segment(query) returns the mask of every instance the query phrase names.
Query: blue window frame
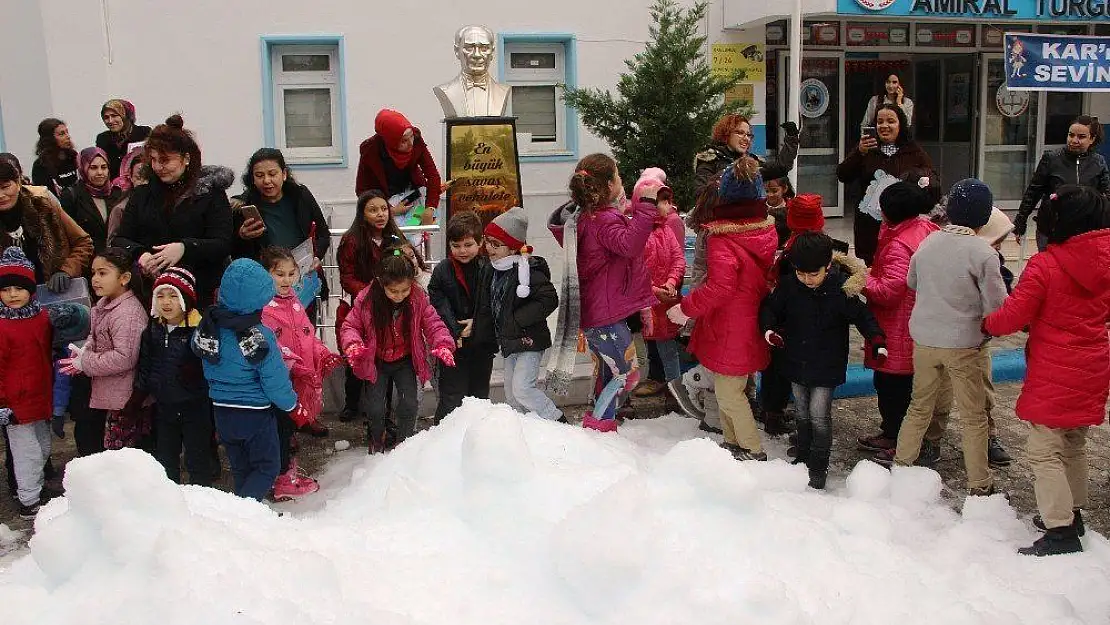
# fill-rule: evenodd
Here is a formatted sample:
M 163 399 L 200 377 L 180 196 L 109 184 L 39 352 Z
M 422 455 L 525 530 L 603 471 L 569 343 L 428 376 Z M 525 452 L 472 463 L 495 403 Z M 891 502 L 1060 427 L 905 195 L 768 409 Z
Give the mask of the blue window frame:
M 578 157 L 579 124 L 576 110 L 563 102 L 561 85 L 577 88 L 576 38 L 572 33 L 499 33 L 498 79 L 514 89 L 509 111 L 516 116 L 521 161 L 575 161 Z

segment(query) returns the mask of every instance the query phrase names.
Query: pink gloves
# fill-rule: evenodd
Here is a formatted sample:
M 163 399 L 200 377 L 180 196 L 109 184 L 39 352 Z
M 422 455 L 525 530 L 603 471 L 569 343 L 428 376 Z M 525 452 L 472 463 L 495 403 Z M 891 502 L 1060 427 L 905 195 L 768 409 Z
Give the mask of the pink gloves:
M 431 353 L 446 366 L 451 367 L 455 367 L 455 362 L 452 351 L 446 347 L 439 347 L 431 350 Z
M 770 346 L 778 348 L 784 348 L 785 342 L 782 336 L 773 330 L 767 330 L 764 335 L 765 340 Z

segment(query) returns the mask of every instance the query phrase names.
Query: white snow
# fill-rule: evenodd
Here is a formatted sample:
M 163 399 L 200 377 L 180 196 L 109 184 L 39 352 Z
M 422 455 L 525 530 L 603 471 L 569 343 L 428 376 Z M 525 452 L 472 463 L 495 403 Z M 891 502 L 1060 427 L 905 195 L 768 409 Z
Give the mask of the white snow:
M 337 440 L 334 444 L 334 449 L 337 451 L 344 451 L 350 448 L 351 446 L 350 442 L 346 440 Z
M 416 436 L 386 456 L 368 457 L 360 448 L 337 454 L 321 478 L 321 493 L 277 511 L 212 489 L 172 485 L 152 457 L 129 449 L 72 461 L 66 471 L 67 496 L 43 508 L 28 553 L 0 571 L 0 599 L 5 623 L 64 624 L 452 624 L 677 624 L 846 625 L 1103 624 L 1110 612 L 1110 543 L 1089 531 L 1083 554 L 1037 559 L 1015 554 L 1037 536 L 1000 496 L 969 499 L 961 516 L 940 501 L 940 478 L 927 469 L 886 471 L 865 461 L 829 494 L 808 490 L 806 470 L 779 461 L 738 463 L 708 439 L 700 438 L 695 421 L 674 416 L 626 423 L 619 434 L 601 434 L 519 414 L 483 401 L 469 400 L 440 426 Z

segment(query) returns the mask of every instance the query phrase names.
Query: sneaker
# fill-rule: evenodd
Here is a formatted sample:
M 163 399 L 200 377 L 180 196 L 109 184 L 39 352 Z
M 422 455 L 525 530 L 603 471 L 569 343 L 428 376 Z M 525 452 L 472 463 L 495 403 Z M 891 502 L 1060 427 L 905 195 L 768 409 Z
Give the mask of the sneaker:
M 739 446 L 740 445 L 723 442 L 723 441 L 717 445 L 731 454 L 734 455 L 740 451 L 744 449 Z
M 809 479 L 808 486 L 816 490 L 824 490 L 826 486 L 827 476 L 827 471 L 821 471 L 809 470 Z
M 988 440 L 988 462 L 991 467 L 997 468 L 1008 467 L 1014 462 L 1012 458 L 1003 447 L 1000 440 L 997 436 L 990 436 Z
M 298 431 L 308 434 L 316 438 L 321 438 L 329 436 L 329 429 L 318 422 L 318 421 L 314 420 L 300 427 Z
M 591 412 L 587 412 L 583 418 L 583 428 L 603 432 L 616 432 L 618 428 L 617 420 L 613 419 L 604 420 L 594 418 Z
M 700 420 L 704 418 L 704 412 L 700 411 L 691 399 L 684 384 L 680 378 L 676 378 L 666 384 L 666 388 L 672 398 L 677 402 L 680 409 L 686 416 Z
M 914 465 L 930 468 L 933 468 L 939 461 L 941 456 L 939 444 L 926 440 L 924 440 L 918 458 Z
M 1029 547 L 1019 549 L 1018 553 L 1024 555 L 1031 555 L 1041 557 L 1045 556 L 1066 554 L 1083 552 L 1083 548 L 1075 526 L 1066 526 L 1047 530 L 1045 534 L 1037 540 Z
M 738 446 L 738 451 L 733 453 L 733 457 L 738 461 L 767 461 L 769 456 L 764 452 L 754 452 Z
M 28 521 L 34 520 L 41 506 L 41 501 L 28 506 L 19 503 L 19 518 Z
M 1085 534 L 1085 526 L 1082 516 L 1081 509 L 1074 509 L 1074 516 L 1072 524 L 1076 529 L 1078 537 L 1083 537 Z M 1032 520 L 1032 523 L 1036 529 L 1042 532 L 1048 531 L 1040 515 L 1035 515 Z
M 644 381 L 633 389 L 630 394 L 634 397 L 649 397 L 662 394 L 666 389 L 666 385 L 656 380 L 649 379 Z
M 890 448 L 878 452 L 872 456 L 871 460 L 876 463 L 888 468 L 893 465 L 896 453 L 896 449 Z
M 719 435 L 723 435 L 723 430 L 717 427 L 712 426 L 707 423 L 703 420 L 699 425 L 699 429 L 703 431 Z
M 987 497 L 996 494 L 996 488 L 992 483 L 990 486 L 982 487 L 973 487 L 968 489 L 968 496 L 975 497 Z
M 860 448 L 877 452 L 894 449 L 896 447 L 897 441 L 894 439 L 887 438 L 880 433 L 876 435 L 868 437 L 861 437 L 857 439 L 857 443 Z

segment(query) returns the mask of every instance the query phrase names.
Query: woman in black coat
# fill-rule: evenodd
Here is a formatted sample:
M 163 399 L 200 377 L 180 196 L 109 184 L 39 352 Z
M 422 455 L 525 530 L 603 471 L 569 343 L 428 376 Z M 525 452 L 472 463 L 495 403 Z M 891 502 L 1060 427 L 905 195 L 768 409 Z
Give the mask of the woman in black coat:
M 135 109 L 132 103 L 126 100 L 118 99 L 111 99 L 102 106 L 101 115 L 107 130 L 97 135 L 95 145 L 106 153 L 108 160 L 111 178 L 115 179 L 119 174 L 122 159 L 128 153 L 130 144 L 143 142 L 148 138 L 151 132 L 151 128 L 147 126 L 136 125 L 136 118 Z
M 78 182 L 76 154 L 67 126 L 64 121 L 54 118 L 46 118 L 38 125 L 37 132 L 39 137 L 35 149 L 36 159 L 33 163 L 31 179 L 33 185 L 45 187 L 56 196 L 61 195 L 61 190 Z
M 231 184 L 235 175 L 230 169 L 220 167 L 202 168 L 200 149 L 189 132 L 184 129 L 182 117 L 174 115 L 153 130 L 147 142 L 146 150 L 153 175 L 148 184 L 134 190 L 126 208 L 114 244 L 129 250 L 146 275 L 155 276 L 169 266 L 179 266 L 190 270 L 196 278 L 198 304 L 202 307 L 212 302 L 220 277 L 232 250 L 233 236 L 231 208 L 225 191 Z
M 242 177 L 244 192 L 232 199 L 233 208 L 238 209 L 245 205 L 257 206 L 263 220 L 248 218 L 237 209 L 234 214 L 235 241 L 233 256 L 258 259 L 263 248 L 274 245 L 292 249 L 313 235 L 315 258 L 323 258 L 331 243 L 329 228 L 318 202 L 308 188 L 294 180 L 281 151 L 273 148 L 261 148 L 252 155 Z
M 100 148 L 92 147 L 81 151 L 78 157 L 78 172 L 81 183 L 64 189 L 59 199 L 63 208 L 92 239 L 95 251 L 98 255 L 107 245 L 108 231 L 108 218 L 112 209 L 121 199 L 122 191 L 113 185 L 109 174 L 107 156 Z

